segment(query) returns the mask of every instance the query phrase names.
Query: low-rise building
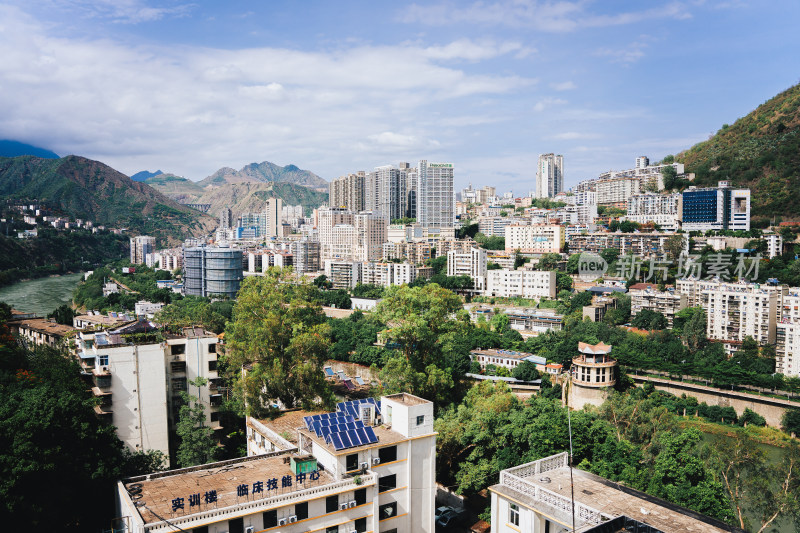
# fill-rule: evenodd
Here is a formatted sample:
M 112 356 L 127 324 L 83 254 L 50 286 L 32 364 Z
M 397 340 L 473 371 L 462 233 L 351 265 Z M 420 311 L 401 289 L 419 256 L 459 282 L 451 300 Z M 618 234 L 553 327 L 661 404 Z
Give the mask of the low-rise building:
M 593 299 L 591 304 L 583 307 L 582 315 L 585 320 L 587 318 L 594 322 L 601 322 L 608 311 L 617 307 L 617 299 L 603 296 L 595 296 Z
M 718 533 L 739 531 L 722 522 L 571 466 L 568 451 L 501 471 L 498 484 L 491 486 L 491 533 L 558 533 L 572 531 L 586 533 L 617 532 L 680 533 L 691 532 Z
M 681 309 L 686 307 L 687 298 L 680 295 L 673 290 L 659 290 L 658 285 L 649 283 L 637 283 L 629 287 L 628 292 L 631 298 L 631 315 L 635 316 L 641 311 L 646 309 L 663 314 L 667 318 L 668 327 L 672 328 L 675 314 Z
M 487 270 L 486 277 L 487 277 L 485 295 L 499 297 L 548 298 L 555 298 L 556 292 L 556 272 L 549 271 L 497 269 L 495 270 Z
M 512 371 L 524 361 L 528 361 L 540 366 L 546 365 L 546 358 L 529 353 L 509 350 L 493 349 L 475 349 L 470 352 L 470 360 L 480 364 L 482 369 L 485 369 L 488 365 L 492 365 L 505 368 Z
M 486 250 L 475 247 L 466 252 L 451 251 L 447 253 L 447 276 L 468 276 L 473 280 L 475 289 L 482 292 L 485 288 L 485 284 L 487 269 L 487 254 Z
M 20 320 L 11 320 L 7 324 L 12 334 L 17 335 L 24 344 L 29 347 L 40 346 L 47 346 L 56 347 L 62 345 L 69 336 L 75 332 L 75 328 L 70 326 L 59 324 L 52 320 L 37 318 L 27 318 Z
M 570 370 L 571 374 L 571 382 L 568 394 L 568 404 L 570 408 L 578 410 L 589 404 L 599 407 L 607 399 L 607 390 L 616 384 L 616 372 L 617 362 L 609 355 L 612 350 L 612 346 L 601 342 L 595 345 L 579 342 L 577 356 L 573 358 Z
M 565 242 L 565 236 L 564 227 L 559 224 L 539 224 L 531 225 L 513 224 L 505 227 L 505 248 L 506 252 L 514 252 L 518 250 L 522 253 L 559 253 L 563 250 Z

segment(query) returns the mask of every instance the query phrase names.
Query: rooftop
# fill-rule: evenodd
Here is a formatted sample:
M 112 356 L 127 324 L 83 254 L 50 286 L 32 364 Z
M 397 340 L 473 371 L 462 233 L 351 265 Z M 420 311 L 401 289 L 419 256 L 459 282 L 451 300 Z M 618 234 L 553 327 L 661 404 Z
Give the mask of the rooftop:
M 611 351 L 612 347 L 611 345 L 608 345 L 601 342 L 595 345 L 593 345 L 586 343 L 580 342 L 578 347 L 580 352 L 588 354 L 607 354 Z
M 577 532 L 587 531 L 602 523 L 615 517 L 624 516 L 646 524 L 664 533 L 705 533 L 739 531 L 719 521 L 581 470 L 573 468 L 576 527 Z M 567 452 L 502 471 L 499 484 L 492 486 L 490 490 L 518 501 L 524 505 L 540 511 L 569 528 L 572 524 L 570 470 L 567 464 Z
M 60 324 L 41 318 L 32 318 L 15 321 L 13 325 L 14 328 L 25 328 L 36 332 L 59 336 L 64 336 L 71 332 L 75 331 L 74 327 Z
M 335 481 L 327 471 L 319 471 L 319 478 L 312 481 L 310 474 L 305 475 L 305 480 L 299 483 L 288 461 L 292 454 L 281 453 L 276 455 L 250 457 L 153 474 L 148 479 L 143 476 L 122 481 L 128 492 L 136 492 L 136 486 L 141 485 L 140 497 L 132 496 L 145 523 L 161 522 L 163 518 L 170 519 L 272 497 L 324 485 Z M 177 498 L 183 498 L 183 508 L 172 509 Z M 241 484 L 247 487 L 247 495 L 237 496 Z M 215 491 L 216 502 L 207 502 L 205 497 Z M 263 483 L 263 491 L 255 492 L 258 481 Z M 198 505 L 191 505 L 193 495 L 198 495 Z M 275 480 L 275 484 L 270 484 L 270 480 Z
M 519 352 L 510 350 L 492 349 L 475 349 L 470 352 L 471 354 L 505 358 L 510 359 L 521 360 L 531 356 L 533 356 L 533 354 L 525 352 Z
M 297 430 L 305 427 L 303 419 L 308 416 L 312 416 L 324 413 L 327 411 L 312 411 L 296 410 L 294 411 L 285 411 L 279 416 L 273 419 L 268 419 L 258 420 L 261 424 L 270 429 L 283 438 L 295 445 L 298 445 Z
M 399 403 L 411 406 L 424 404 L 431 403 L 427 400 L 411 394 L 403 392 L 397 394 L 391 395 L 384 397 L 388 400 Z

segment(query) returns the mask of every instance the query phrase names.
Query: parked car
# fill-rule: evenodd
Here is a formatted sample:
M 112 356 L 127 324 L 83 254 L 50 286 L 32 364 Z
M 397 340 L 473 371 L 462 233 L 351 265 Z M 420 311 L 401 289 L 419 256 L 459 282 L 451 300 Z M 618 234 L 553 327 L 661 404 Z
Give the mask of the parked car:
M 437 528 L 447 528 L 458 522 L 460 517 L 464 512 L 448 506 L 443 506 L 436 509 L 435 516 Z

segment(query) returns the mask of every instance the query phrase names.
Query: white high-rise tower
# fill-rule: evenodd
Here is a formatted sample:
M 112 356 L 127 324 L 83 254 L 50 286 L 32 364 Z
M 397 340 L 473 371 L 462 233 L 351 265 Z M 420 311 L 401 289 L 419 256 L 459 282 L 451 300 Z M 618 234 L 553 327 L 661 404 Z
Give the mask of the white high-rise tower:
M 417 212 L 417 222 L 426 227 L 453 227 L 455 218 L 453 186 L 454 176 L 454 168 L 452 163 L 429 163 L 425 160 L 419 160 L 416 174 Z
M 551 198 L 563 190 L 563 155 L 548 154 L 541 154 L 538 159 L 536 178 L 536 198 Z

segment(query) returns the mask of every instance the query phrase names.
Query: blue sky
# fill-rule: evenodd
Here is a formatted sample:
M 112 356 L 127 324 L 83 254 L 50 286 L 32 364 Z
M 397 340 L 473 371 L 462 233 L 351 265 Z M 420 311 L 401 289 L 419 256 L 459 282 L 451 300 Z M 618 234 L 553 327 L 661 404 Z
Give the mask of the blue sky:
M 188 2 L 164 0 L 0 0 L 0 136 L 100 160 L 127 174 L 159 168 L 198 181 L 223 166 L 238 168 L 252 162 L 292 163 L 330 179 L 344 173 L 420 159 L 454 162 L 457 186 L 491 184 L 521 196 L 533 188 L 535 162 L 539 153 L 563 153 L 567 187 L 609 169 L 629 168 L 639 154 L 654 160 L 689 147 L 800 80 L 800 2 L 680 1 L 444 2 Z

